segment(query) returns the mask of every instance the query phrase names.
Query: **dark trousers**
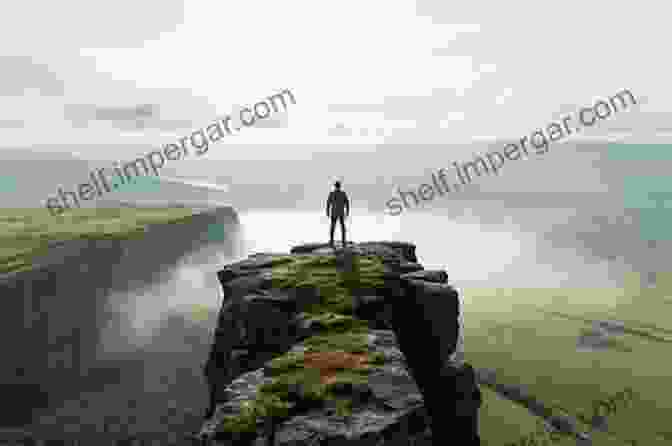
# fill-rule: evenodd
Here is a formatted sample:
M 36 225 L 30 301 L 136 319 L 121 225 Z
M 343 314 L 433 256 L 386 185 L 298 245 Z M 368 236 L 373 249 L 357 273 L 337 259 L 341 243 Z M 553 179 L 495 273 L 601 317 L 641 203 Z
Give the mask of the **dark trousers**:
M 337 220 L 340 222 L 340 225 L 343 245 L 345 246 L 346 242 L 346 232 L 344 219 L 344 215 L 339 215 L 331 214 L 330 237 L 330 244 L 333 244 L 335 227 Z

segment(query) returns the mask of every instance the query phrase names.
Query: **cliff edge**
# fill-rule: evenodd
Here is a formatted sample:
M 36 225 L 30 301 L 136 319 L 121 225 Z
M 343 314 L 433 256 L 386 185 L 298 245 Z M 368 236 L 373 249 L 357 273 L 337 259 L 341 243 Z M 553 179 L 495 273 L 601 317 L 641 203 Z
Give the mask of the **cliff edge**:
M 0 392 L 6 395 L 21 395 L 21 398 L 4 398 L 0 404 L 2 415 L 0 426 L 20 427 L 31 422 L 33 412 L 73 393 L 81 381 L 95 364 L 102 328 L 116 315 L 110 310 L 115 307 L 110 301 L 112 293 L 131 290 L 162 279 L 186 253 L 213 242 L 213 228 L 221 232 L 215 241 L 225 247 L 234 245 L 235 234 L 239 225 L 237 213 L 231 207 L 222 207 L 193 214 L 177 222 L 149 224 L 142 231 L 125 238 L 112 238 L 95 235 L 51 243 L 45 255 L 35 258 L 31 270 L 0 274 L 0 325 L 2 332 L 0 339 Z
M 458 292 L 448 284 L 446 271 L 426 271 L 417 261 L 414 244 L 398 242 L 368 242 L 333 248 L 325 244 L 310 244 L 294 247 L 289 254 L 257 254 L 217 272 L 225 294 L 205 371 L 210 391 L 210 406 L 199 436 L 203 441 L 217 440 L 217 444 L 301 445 L 324 444 L 383 445 L 404 444 L 411 438 L 418 444 L 446 444 L 457 441 L 465 446 L 479 444 L 477 414 L 482 400 L 472 367 L 463 361 Z

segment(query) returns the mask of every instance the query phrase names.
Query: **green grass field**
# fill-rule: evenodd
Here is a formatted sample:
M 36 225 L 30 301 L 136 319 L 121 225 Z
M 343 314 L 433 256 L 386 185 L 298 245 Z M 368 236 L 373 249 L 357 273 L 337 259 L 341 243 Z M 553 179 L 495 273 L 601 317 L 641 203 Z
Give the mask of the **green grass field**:
M 593 402 L 603 400 L 629 387 L 633 390 L 634 396 L 630 404 L 620 407 L 608 416 L 608 432 L 592 431 L 593 445 L 628 445 L 651 446 L 672 444 L 672 427 L 666 423 L 672 416 L 672 301 L 668 296 L 672 287 L 663 283 L 656 288 L 642 290 L 635 286 L 617 289 L 464 289 L 465 339 L 465 356 L 476 368 L 490 368 L 496 370 L 498 382 L 524 386 L 531 394 L 558 413 L 593 415 Z M 526 443 L 520 438 L 535 431 L 535 417 L 519 405 L 502 398 L 483 384 L 484 402 L 481 411 L 481 433 L 484 445 L 531 444 L 577 444 L 569 435 L 557 443 L 540 437 L 537 443 Z M 580 319 L 622 321 L 631 332 L 610 336 L 612 342 L 601 351 L 577 351 L 578 336 L 592 325 Z M 590 427 L 583 424 L 584 430 L 589 431 Z
M 36 208 L 8 209 L 0 209 L 0 273 L 30 269 L 33 259 L 46 251 L 49 242 L 71 240 L 85 238 L 130 238 L 142 233 L 145 226 L 151 223 L 172 222 L 180 220 L 193 214 L 193 210 L 185 208 L 155 209 L 110 208 L 80 209 L 71 210 L 58 217 L 51 216 L 47 209 Z

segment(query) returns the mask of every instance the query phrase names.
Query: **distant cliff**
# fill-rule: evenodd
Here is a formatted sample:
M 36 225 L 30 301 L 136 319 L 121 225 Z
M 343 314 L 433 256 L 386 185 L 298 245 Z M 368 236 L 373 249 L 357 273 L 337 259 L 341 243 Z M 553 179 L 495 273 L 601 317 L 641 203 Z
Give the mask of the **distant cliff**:
M 112 291 L 126 291 L 154 282 L 169 273 L 183 255 L 206 244 L 213 243 L 232 244 L 233 235 L 238 229 L 238 216 L 232 208 L 224 207 L 198 213 L 178 223 L 148 225 L 143 235 L 132 239 L 81 239 L 52 244 L 46 256 L 35 259 L 35 267 L 29 271 L 0 275 L 0 331 L 0 392 L 4 395 L 17 395 L 17 398 L 2 398 L 0 426 L 18 426 L 30 421 L 31 409 L 43 407 L 77 382 L 79 376 L 85 376 L 97 349 L 101 329 L 110 317 L 108 297 Z

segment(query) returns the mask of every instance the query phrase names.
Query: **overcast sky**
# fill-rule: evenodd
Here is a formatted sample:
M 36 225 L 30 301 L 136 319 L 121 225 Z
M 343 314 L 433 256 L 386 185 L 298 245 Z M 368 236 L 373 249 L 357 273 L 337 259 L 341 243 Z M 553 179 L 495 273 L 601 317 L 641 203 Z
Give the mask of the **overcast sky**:
M 341 151 L 395 150 L 380 144 L 409 143 L 426 144 L 431 154 L 443 143 L 465 142 L 473 138 L 519 137 L 561 115 L 627 88 L 648 104 L 593 128 L 596 136 L 640 128 L 647 134 L 670 132 L 671 71 L 667 48 L 670 38 L 668 4 L 658 1 L 625 2 L 572 0 L 551 3 L 524 0 L 451 2 L 421 0 L 312 2 L 256 0 L 252 2 L 191 0 L 40 1 L 24 0 L 13 5 L 12 16 L 0 30 L 0 70 L 2 74 L 0 117 L 4 146 L 38 146 L 43 150 L 67 150 L 86 158 L 135 157 L 143 143 L 156 148 L 229 113 L 236 104 L 248 104 L 289 87 L 298 101 L 269 128 L 246 129 L 220 144 L 250 145 L 247 150 L 210 150 L 204 160 L 304 158 L 317 151 L 334 151 L 332 144 L 342 144 Z M 142 130 L 134 128 L 135 113 L 152 117 Z M 121 145 L 116 154 L 95 146 L 102 143 Z M 96 111 L 106 112 L 109 119 L 91 120 Z M 264 143 L 287 144 L 280 153 Z M 465 146 L 454 156 L 468 156 L 472 150 Z

